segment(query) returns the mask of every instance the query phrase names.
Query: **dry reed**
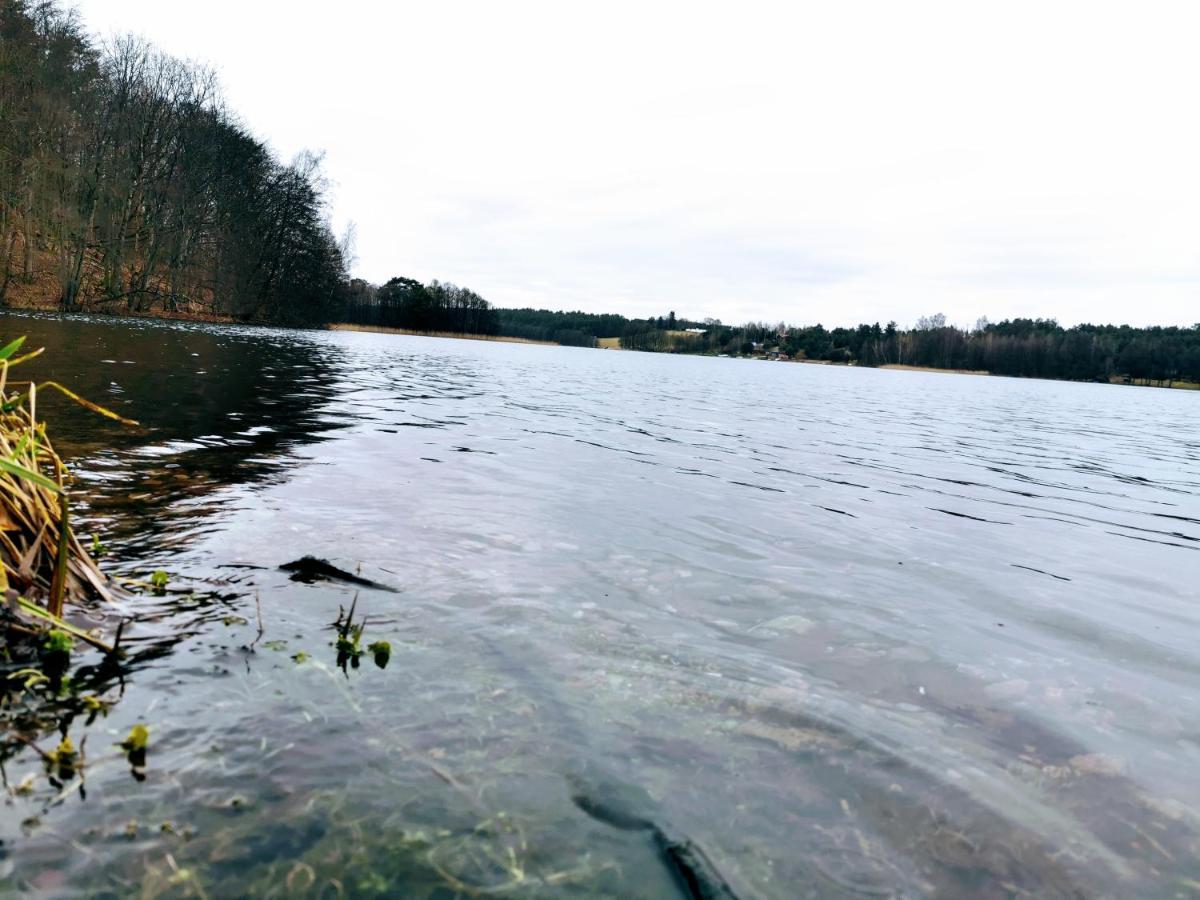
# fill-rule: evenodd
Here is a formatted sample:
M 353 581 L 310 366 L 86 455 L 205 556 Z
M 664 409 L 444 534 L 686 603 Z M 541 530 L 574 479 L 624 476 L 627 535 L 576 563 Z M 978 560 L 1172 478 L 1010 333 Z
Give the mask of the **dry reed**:
M 43 353 L 43 348 L 17 356 L 25 339 L 19 338 L 0 349 L 0 590 L 12 614 L 8 629 L 33 634 L 49 625 L 66 631 L 98 647 L 108 649 L 102 642 L 63 621 L 64 604 L 111 598 L 109 582 L 72 530 L 68 470 L 48 439 L 46 424 L 37 418 L 38 391 L 54 390 L 89 410 L 128 425 L 138 424 L 86 400 L 56 382 L 12 381 L 11 370 Z

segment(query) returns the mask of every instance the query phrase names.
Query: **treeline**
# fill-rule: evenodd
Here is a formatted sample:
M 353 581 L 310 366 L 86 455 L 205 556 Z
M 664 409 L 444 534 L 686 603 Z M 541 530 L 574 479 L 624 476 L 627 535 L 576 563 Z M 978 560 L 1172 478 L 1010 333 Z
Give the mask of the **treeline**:
M 619 337 L 621 348 L 644 351 L 741 356 L 768 356 L 870 366 L 893 364 L 989 372 L 1004 375 L 1076 380 L 1110 381 L 1114 378 L 1168 384 L 1181 380 L 1200 383 L 1200 323 L 1192 327 L 1135 327 L 1084 324 L 1065 329 L 1053 319 L 1014 319 L 992 324 L 983 318 L 971 329 L 949 326 L 943 314 L 921 318 L 913 328 L 902 329 L 894 322 L 827 329 L 820 324 L 800 327 L 756 322 L 732 326 L 711 318 L 700 321 L 677 318 L 675 313 L 632 320 L 621 315 L 524 309 L 497 309 L 499 333 L 592 347 L 598 339 Z
M 537 340 L 552 341 L 563 345 L 592 347 L 596 345 L 597 338 L 620 335 L 628 320 L 623 316 L 615 314 L 595 314 L 576 311 L 560 312 L 523 308 L 523 309 L 498 309 L 501 333 L 508 336 Z
M 379 288 L 358 280 L 352 282 L 343 320 L 351 323 L 427 332 L 446 332 L 503 336 L 575 346 L 595 347 L 598 336 L 621 335 L 630 321 L 619 315 L 525 309 L 496 309 L 470 289 L 433 281 L 426 285 L 408 277 L 394 277 Z
M 820 326 L 763 333 L 761 340 L 779 348 L 780 352 L 807 358 L 871 365 L 899 364 L 948 369 L 979 370 L 1004 375 L 1075 380 L 1108 381 L 1115 377 L 1168 384 L 1177 380 L 1200 381 L 1200 327 L 1140 327 L 1082 324 L 1066 329 L 1053 320 L 1014 319 L 992 324 L 982 319 L 972 330 L 949 326 L 941 315 L 921 319 L 913 329 L 901 330 L 893 323 L 826 330 Z
M 449 332 L 465 334 L 496 335 L 499 331 L 496 312 L 487 301 L 470 289 L 434 280 L 427 285 L 408 277 L 395 277 L 378 287 L 357 279 L 351 282 L 340 319 L 350 323 L 427 332 Z
M 124 37 L 99 47 L 87 36 L 75 12 L 55 0 L 0 0 L 0 301 L 75 310 L 126 312 L 183 312 L 295 324 L 328 321 L 343 298 L 347 265 L 327 223 L 318 158 L 307 153 L 284 165 L 225 109 L 213 73 L 163 53 L 136 37 Z
M 941 314 L 921 319 L 914 328 L 900 329 L 895 322 L 829 329 L 819 325 L 800 327 L 754 323 L 732 328 L 708 319 L 705 334 L 694 338 L 669 337 L 667 330 L 646 331 L 636 337 L 637 348 L 735 355 L 781 355 L 794 358 L 873 366 L 892 364 L 989 372 L 1004 375 L 1077 380 L 1107 381 L 1117 378 L 1168 384 L 1178 380 L 1200 382 L 1200 324 L 1192 327 L 1135 327 L 1083 324 L 1066 329 L 1053 320 L 1012 319 L 997 323 L 980 320 L 972 330 L 950 326 Z

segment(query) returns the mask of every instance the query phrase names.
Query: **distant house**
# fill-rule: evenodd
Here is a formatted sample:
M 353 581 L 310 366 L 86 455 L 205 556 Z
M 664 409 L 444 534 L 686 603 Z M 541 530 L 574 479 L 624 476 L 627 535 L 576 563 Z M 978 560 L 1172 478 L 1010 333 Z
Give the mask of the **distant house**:
M 684 329 L 686 333 L 691 334 L 697 335 L 701 335 L 706 334 L 706 329 L 695 327 Z

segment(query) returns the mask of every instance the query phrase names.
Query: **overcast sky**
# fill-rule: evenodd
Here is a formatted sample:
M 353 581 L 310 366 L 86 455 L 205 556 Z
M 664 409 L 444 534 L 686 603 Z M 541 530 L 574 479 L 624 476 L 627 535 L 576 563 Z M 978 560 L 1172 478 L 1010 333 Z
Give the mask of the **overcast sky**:
M 420 2 L 256 0 L 79 0 L 76 6 L 96 34 L 133 30 L 175 54 L 206 62 L 218 70 L 231 107 L 285 158 L 305 147 L 325 151 L 335 227 L 358 223 L 358 274 L 378 283 L 396 274 L 468 285 L 496 304 L 687 316 L 835 324 L 894 319 L 904 325 L 938 310 L 959 324 L 1018 315 L 1077 321 L 1190 324 L 1200 321 L 1200 59 L 1196 3 L 1010 2 L 618 2 Z

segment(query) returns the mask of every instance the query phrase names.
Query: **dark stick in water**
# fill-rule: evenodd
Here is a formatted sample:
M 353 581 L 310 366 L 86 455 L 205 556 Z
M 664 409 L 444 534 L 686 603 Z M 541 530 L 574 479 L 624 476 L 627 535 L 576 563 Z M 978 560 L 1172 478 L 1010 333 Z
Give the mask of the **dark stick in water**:
M 566 778 L 571 787 L 571 799 L 580 810 L 592 818 L 618 830 L 643 832 L 649 835 L 660 857 L 684 896 L 692 900 L 736 900 L 736 894 L 701 847 L 685 835 L 678 832 L 663 819 L 658 806 L 646 791 L 637 785 L 624 781 L 593 755 L 572 757 Z M 546 680 L 539 677 L 524 663 L 498 647 L 493 641 L 484 640 L 488 649 L 517 680 L 536 692 L 555 717 L 569 743 L 581 755 L 589 745 L 576 718 Z
M 308 583 L 319 581 L 338 581 L 379 590 L 398 593 L 397 589 L 347 572 L 332 565 L 328 561 L 311 556 L 305 556 L 298 560 L 281 565 L 280 570 L 293 573 L 292 580 Z

